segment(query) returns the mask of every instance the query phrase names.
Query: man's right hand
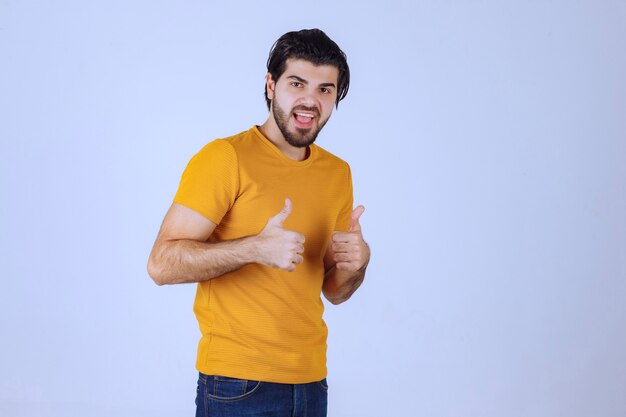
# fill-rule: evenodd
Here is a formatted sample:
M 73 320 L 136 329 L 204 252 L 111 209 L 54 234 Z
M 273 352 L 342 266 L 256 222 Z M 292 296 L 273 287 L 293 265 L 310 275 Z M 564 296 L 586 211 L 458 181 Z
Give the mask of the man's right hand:
M 292 209 L 292 204 L 290 199 L 286 198 L 284 207 L 279 213 L 269 219 L 265 227 L 257 236 L 258 242 L 260 246 L 259 250 L 262 264 L 275 268 L 287 271 L 295 271 L 296 265 L 303 262 L 302 254 L 304 251 L 305 236 L 300 233 L 283 228 L 283 223 L 291 213 Z

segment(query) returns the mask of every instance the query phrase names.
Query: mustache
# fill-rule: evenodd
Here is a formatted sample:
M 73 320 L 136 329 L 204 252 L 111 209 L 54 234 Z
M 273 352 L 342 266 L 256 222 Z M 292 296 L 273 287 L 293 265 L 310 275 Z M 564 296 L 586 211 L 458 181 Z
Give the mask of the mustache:
M 316 107 L 311 107 L 300 105 L 298 106 L 297 106 L 292 109 L 292 113 L 298 110 L 300 110 L 312 112 L 318 117 L 320 116 L 320 112 L 318 108 Z

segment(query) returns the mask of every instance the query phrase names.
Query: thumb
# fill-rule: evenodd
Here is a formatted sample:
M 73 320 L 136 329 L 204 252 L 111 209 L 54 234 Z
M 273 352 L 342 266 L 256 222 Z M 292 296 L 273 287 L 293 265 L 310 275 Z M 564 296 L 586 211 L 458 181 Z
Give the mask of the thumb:
M 349 231 L 352 232 L 359 232 L 361 231 L 361 227 L 359 221 L 359 219 L 365 210 L 365 207 L 361 205 L 357 206 L 352 212 L 350 216 L 350 226 Z
M 290 214 L 292 210 L 292 203 L 290 199 L 286 197 L 284 206 L 279 213 L 269 219 L 268 224 L 270 224 L 278 227 L 282 227 L 283 223 L 287 218 Z

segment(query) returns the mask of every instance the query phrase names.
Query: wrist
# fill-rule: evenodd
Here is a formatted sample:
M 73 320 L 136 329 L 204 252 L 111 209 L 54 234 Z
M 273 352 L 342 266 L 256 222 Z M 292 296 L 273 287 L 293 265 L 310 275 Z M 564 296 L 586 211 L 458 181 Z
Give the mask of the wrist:
M 263 246 L 259 235 L 252 235 L 241 239 L 242 249 L 243 249 L 241 255 L 243 261 L 247 264 L 255 263 L 260 264 L 264 264 L 262 254 L 263 254 L 262 247 Z

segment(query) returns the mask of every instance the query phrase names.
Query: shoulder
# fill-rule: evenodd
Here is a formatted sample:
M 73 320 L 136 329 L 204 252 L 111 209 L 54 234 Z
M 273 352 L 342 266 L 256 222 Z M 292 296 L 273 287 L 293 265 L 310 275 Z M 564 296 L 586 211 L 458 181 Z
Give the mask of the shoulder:
M 254 142 L 254 134 L 253 129 L 250 129 L 228 137 L 214 139 L 214 140 L 206 144 L 197 154 L 213 153 L 230 154 L 235 155 L 243 149 Z
M 310 145 L 316 148 L 317 158 L 325 163 L 330 164 L 336 168 L 349 173 L 350 169 L 349 165 L 346 161 L 330 152 L 321 147 L 317 145 Z
M 251 133 L 249 130 L 228 137 L 215 139 L 203 146 L 194 157 L 194 159 L 213 159 L 217 158 L 230 159 L 236 159 L 238 150 L 244 143 L 248 141 Z
M 198 151 L 197 155 L 206 155 L 218 153 L 230 153 L 234 152 L 234 147 L 229 138 L 219 138 L 213 140 L 209 142 L 205 145 Z
M 239 162 L 236 150 L 228 138 L 215 139 L 205 145 L 196 153 L 190 159 L 185 170 L 187 176 L 194 176 L 209 177 L 219 172 L 227 172 L 232 173 L 238 171 Z

